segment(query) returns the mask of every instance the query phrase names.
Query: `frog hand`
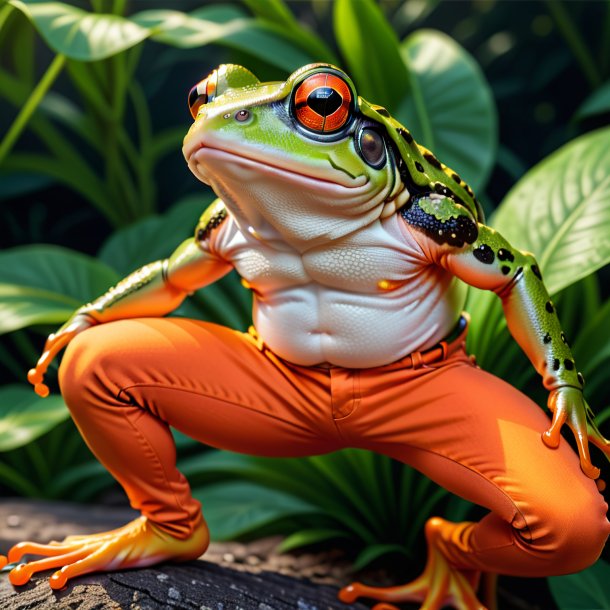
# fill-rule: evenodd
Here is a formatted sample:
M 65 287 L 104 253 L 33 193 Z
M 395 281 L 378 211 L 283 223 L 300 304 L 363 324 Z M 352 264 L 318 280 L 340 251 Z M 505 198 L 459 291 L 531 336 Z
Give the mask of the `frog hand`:
M 561 429 L 566 422 L 575 436 L 580 458 L 581 469 L 589 478 L 596 479 L 600 476 L 600 469 L 592 465 L 589 449 L 589 440 L 606 453 L 606 457 L 610 456 L 610 442 L 603 437 L 595 425 L 593 412 L 586 402 L 580 389 L 570 386 L 562 386 L 552 391 L 549 396 L 548 406 L 553 415 L 551 427 L 542 436 L 543 441 L 549 448 L 555 448 L 559 445 Z
M 49 389 L 43 382 L 44 376 L 50 364 L 61 350 L 79 333 L 96 324 L 96 321 L 89 315 L 82 313 L 76 313 L 55 333 L 50 335 L 47 340 L 44 347 L 43 352 L 34 368 L 30 369 L 27 376 L 28 380 L 34 387 L 35 392 L 41 397 L 45 397 L 49 395 Z

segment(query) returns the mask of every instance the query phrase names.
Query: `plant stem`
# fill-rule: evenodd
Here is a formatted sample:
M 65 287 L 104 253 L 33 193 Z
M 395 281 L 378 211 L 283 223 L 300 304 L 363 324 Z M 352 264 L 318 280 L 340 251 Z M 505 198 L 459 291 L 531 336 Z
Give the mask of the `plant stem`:
M 606 0 L 606 14 L 601 38 L 600 65 L 600 70 L 603 77 L 607 77 L 610 57 L 610 0 Z
M 59 54 L 54 59 L 36 87 L 31 94 L 6 134 L 0 145 L 0 167 L 38 106 L 57 77 L 65 64 L 66 59 L 64 55 Z
M 580 34 L 573 23 L 563 4 L 558 0 L 544 0 L 550 13 L 554 19 L 558 28 L 578 61 L 585 76 L 593 88 L 599 87 L 602 81 L 594 61 Z

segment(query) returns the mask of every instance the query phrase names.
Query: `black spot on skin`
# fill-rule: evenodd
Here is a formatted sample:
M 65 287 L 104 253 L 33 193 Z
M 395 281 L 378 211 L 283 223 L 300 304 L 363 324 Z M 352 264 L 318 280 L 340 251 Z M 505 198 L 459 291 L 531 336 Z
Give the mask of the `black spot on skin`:
M 434 189 L 436 193 L 441 194 L 447 196 L 451 195 L 451 191 L 444 185 L 442 183 L 436 182 L 434 185 Z
M 523 273 L 523 267 L 518 267 L 514 275 L 513 279 L 516 281 Z
M 547 332 L 543 338 L 543 342 L 546 344 L 550 343 L 552 340 L 552 338 L 549 333 L 548 334 Z
M 376 112 L 382 116 L 390 118 L 390 114 L 386 109 L 382 107 L 378 107 L 377 109 L 376 107 Z
M 542 278 L 541 273 L 537 265 L 533 264 L 532 266 L 531 264 L 531 269 L 535 276 L 540 280 L 542 280 Z
M 553 370 L 557 371 L 558 369 L 559 371 L 560 363 L 559 359 L 555 358 L 553 364 Z
M 413 137 L 409 131 L 403 128 L 398 128 L 397 131 L 402 138 L 410 145 L 413 141 Z
M 495 256 L 493 251 L 491 247 L 486 244 L 483 244 L 473 250 L 473 254 L 477 260 L 485 264 L 489 264 L 493 263 Z
M 451 177 L 456 183 L 461 184 L 461 180 L 460 176 L 456 173 L 452 173 L 451 176 Z
M 567 344 L 568 343 L 565 335 L 562 331 L 561 333 L 561 339 L 563 343 L 567 345 Z
M 507 260 L 511 262 L 515 261 L 514 260 L 514 255 L 509 250 L 503 249 L 502 248 L 498 250 L 498 256 L 499 260 L 503 261 Z
M 578 380 L 581 385 L 584 386 L 585 381 L 583 376 L 582 373 L 578 372 L 577 375 Z
M 199 241 L 203 241 L 209 237 L 214 228 L 218 227 L 225 219 L 227 216 L 227 212 L 225 208 L 221 208 L 218 212 L 211 217 L 205 226 L 198 227 L 196 234 L 196 239 Z
M 470 186 L 466 184 L 464 187 L 466 191 L 469 195 L 470 197 L 474 197 L 474 193 L 471 187 Z
M 442 166 L 439 160 L 431 153 L 424 153 L 424 158 L 432 165 L 438 169 L 442 169 Z
M 422 173 L 425 171 L 423 166 L 419 162 L 415 162 L 415 166 L 418 171 Z
M 505 275 L 507 275 L 510 271 L 510 267 L 505 265 L 501 267 L 501 272 Z
M 551 301 L 547 301 L 545 305 L 545 308 L 548 313 L 553 313 L 554 311 L 554 307 Z
M 567 371 L 568 370 L 573 370 L 574 368 L 574 363 L 572 360 L 568 359 L 564 359 L 564 365 Z
M 435 216 L 424 211 L 418 204 L 418 199 L 414 198 L 412 207 L 401 209 L 400 214 L 408 224 L 421 230 L 438 244 L 442 244 L 446 243 L 454 246 L 461 247 L 466 243 L 473 243 L 478 238 L 478 231 L 476 223 L 472 221 L 469 217 L 461 215 L 444 221 L 439 220 Z

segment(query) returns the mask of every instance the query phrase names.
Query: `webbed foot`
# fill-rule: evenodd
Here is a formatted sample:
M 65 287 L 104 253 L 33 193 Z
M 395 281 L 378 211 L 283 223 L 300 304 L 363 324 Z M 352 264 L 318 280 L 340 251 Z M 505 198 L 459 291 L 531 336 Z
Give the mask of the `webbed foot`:
M 367 597 L 385 602 L 399 602 L 408 601 L 421 603 L 421 610 L 439 610 L 447 606 L 451 606 L 459 610 L 486 610 L 485 606 L 478 600 L 475 593 L 480 576 L 480 572 L 458 570 L 450 565 L 437 544 L 437 539 L 444 528 L 456 526 L 439 518 L 432 518 L 427 521 L 425 531 L 428 547 L 427 564 L 422 574 L 412 582 L 404 585 L 391 587 L 372 587 L 356 582 L 344 587 L 339 593 L 339 600 L 350 604 L 360 597 Z M 389 603 L 381 603 L 374 606 L 372 610 L 399 610 Z
M 183 540 L 174 538 L 153 524 L 146 517 L 140 517 L 120 528 L 99 534 L 79 536 L 70 536 L 61 542 L 53 542 L 46 544 L 23 542 L 16 545 L 8 552 L 8 563 L 18 563 L 24 555 L 41 555 L 45 558 L 26 563 L 21 563 L 9 572 L 9 581 L 16 586 L 26 584 L 35 573 L 50 569 L 61 568 L 50 576 L 50 586 L 54 589 L 62 589 L 68 580 L 80 575 L 95 572 L 104 572 L 130 568 L 139 568 L 167 561 L 185 561 L 198 558 L 206 549 L 209 542 L 208 528 L 203 520 L 189 537 Z M 0 567 L 6 564 L 6 559 L 0 556 Z

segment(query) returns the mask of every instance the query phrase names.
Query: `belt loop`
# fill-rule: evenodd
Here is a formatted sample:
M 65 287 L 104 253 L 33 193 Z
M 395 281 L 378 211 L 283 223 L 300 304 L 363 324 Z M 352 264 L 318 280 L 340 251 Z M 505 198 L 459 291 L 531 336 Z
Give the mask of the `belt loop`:
M 418 369 L 422 366 L 423 362 L 422 355 L 420 351 L 416 351 L 411 354 L 412 366 L 414 370 Z
M 440 341 L 439 345 L 442 351 L 442 355 L 441 360 L 445 360 L 447 358 L 448 352 L 448 345 L 446 341 Z

